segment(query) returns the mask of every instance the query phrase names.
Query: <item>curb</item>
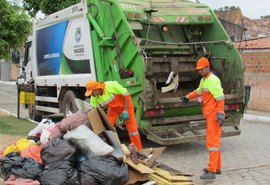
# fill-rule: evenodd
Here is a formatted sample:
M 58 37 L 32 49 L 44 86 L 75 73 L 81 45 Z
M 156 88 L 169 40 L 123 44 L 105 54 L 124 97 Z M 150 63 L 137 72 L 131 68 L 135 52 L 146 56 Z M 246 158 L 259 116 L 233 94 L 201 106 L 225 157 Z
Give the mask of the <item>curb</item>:
M 270 117 L 259 116 L 248 114 L 244 114 L 244 118 L 243 116 L 242 120 L 250 121 L 259 122 L 270 123 Z
M 0 84 L 12 85 L 16 85 L 16 81 L 1 81 L 0 79 Z

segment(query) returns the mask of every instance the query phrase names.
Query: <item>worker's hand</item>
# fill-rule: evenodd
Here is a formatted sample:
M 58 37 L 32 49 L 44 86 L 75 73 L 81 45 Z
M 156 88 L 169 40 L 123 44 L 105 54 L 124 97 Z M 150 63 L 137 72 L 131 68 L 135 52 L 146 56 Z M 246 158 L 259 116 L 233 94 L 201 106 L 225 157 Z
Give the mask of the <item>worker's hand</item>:
M 220 112 L 218 112 L 218 114 L 216 118 L 216 121 L 220 120 L 220 127 L 222 127 L 224 123 L 224 113 Z
M 186 104 L 190 101 L 189 100 L 186 96 L 182 96 L 181 98 L 180 96 L 180 103 L 184 105 L 188 105 Z
M 129 115 L 127 111 L 124 110 L 121 114 L 120 117 L 121 120 L 125 121 L 129 119 Z

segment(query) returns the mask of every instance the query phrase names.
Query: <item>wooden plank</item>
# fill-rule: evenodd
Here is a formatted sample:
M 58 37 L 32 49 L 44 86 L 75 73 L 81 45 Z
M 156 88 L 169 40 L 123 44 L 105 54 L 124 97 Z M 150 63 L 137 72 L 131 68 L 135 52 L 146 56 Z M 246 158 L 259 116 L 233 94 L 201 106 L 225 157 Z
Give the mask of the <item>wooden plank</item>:
M 153 148 L 153 152 L 150 154 L 154 155 L 149 159 L 148 158 L 147 163 L 150 165 L 148 165 L 151 169 L 153 166 L 155 161 L 159 156 L 166 148 L 167 147 L 156 147 L 158 148 Z
M 125 155 L 128 156 L 130 156 L 130 152 L 126 145 L 125 144 L 121 144 L 122 150 L 123 150 Z
M 156 174 L 149 174 L 149 179 L 153 180 L 157 182 L 157 185 L 195 185 L 191 182 L 171 182 L 166 179 L 165 179 L 162 177 Z
M 156 172 L 154 173 L 157 174 L 162 177 L 168 180 L 168 181 L 175 182 L 191 182 L 193 181 L 188 178 L 183 176 L 182 176 L 174 174 L 172 174 L 169 172 L 163 169 L 159 168 L 156 168 L 152 169 Z
M 135 165 L 137 164 L 134 164 L 130 157 L 127 157 L 126 162 L 128 165 L 137 171 L 143 174 L 147 174 L 154 173 L 154 171 L 152 169 L 145 165 L 139 162 L 139 164 Z
M 167 171 L 171 173 L 172 174 L 178 175 L 189 176 L 194 176 L 194 174 L 182 172 L 166 165 L 164 164 L 158 164 L 157 167 Z

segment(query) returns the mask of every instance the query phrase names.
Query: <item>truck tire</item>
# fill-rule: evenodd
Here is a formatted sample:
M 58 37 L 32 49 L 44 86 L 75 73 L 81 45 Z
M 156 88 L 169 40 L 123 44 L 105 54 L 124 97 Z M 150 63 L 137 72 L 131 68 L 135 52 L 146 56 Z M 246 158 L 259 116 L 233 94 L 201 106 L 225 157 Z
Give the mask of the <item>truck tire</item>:
M 29 118 L 35 121 L 40 122 L 42 118 L 42 116 L 38 115 L 37 114 L 36 108 L 35 104 L 28 104 L 28 110 Z
M 64 96 L 63 103 L 63 116 L 66 117 L 70 112 L 74 113 L 78 111 L 78 109 L 75 102 L 76 95 L 75 94 L 72 90 L 68 90 L 65 94 Z

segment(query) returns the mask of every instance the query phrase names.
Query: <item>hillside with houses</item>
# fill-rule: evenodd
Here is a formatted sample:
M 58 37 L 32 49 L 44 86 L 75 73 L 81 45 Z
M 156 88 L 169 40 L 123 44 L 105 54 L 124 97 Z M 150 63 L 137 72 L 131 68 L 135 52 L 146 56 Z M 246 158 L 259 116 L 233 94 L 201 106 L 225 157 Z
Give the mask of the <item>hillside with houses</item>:
M 249 18 L 243 15 L 241 10 L 238 6 L 237 8 L 233 7 L 235 8 L 230 8 L 225 10 L 221 9 L 215 11 L 220 21 L 223 25 L 225 29 L 233 41 L 236 41 L 249 39 L 261 37 L 265 37 L 270 36 L 270 18 L 252 19 Z

